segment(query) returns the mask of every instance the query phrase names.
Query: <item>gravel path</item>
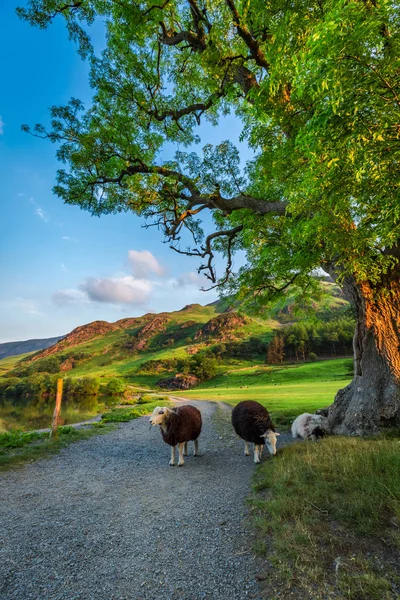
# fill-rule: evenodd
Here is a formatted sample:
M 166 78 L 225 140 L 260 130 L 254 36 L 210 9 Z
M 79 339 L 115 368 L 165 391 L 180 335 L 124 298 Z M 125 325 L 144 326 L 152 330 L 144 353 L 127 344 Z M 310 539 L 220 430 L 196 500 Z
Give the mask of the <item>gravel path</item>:
M 252 459 L 243 455 L 243 444 L 235 435 L 230 424 L 230 408 L 203 401 L 189 403 L 199 407 L 203 415 L 203 431 L 200 437 L 200 458 L 186 457 L 184 468 L 168 467 L 170 448 L 163 443 L 157 427 L 150 431 L 147 417 L 123 424 L 108 434 L 73 444 L 50 459 L 43 459 L 15 471 L 6 472 L 0 479 L 0 599 L 5 600 L 199 600 L 228 600 L 260 599 L 260 590 L 255 576 L 260 569 L 251 551 L 252 542 L 245 500 L 250 491 L 253 468 Z M 278 440 L 283 446 L 291 437 L 282 434 Z

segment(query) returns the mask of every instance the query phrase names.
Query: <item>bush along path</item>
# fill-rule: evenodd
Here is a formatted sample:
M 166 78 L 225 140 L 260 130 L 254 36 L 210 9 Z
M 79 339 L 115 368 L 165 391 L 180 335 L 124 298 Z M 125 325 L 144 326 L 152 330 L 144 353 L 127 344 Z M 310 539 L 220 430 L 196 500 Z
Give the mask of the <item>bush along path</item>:
M 73 444 L 48 460 L 40 460 L 21 469 L 4 473 L 0 480 L 0 511 L 2 524 L 0 574 L 0 597 L 16 600 L 151 600 L 160 597 L 167 600 L 229 600 L 257 599 L 261 597 L 257 578 L 260 568 L 252 551 L 253 539 L 245 500 L 249 493 L 254 469 L 252 457 L 244 457 L 244 445 L 235 435 L 230 424 L 230 408 L 205 401 L 191 403 L 201 409 L 203 417 L 203 431 L 200 437 L 200 457 L 187 456 L 183 468 L 168 466 L 171 451 L 162 441 L 158 428 L 150 430 L 147 416 L 121 425 L 108 434 Z M 279 437 L 281 446 L 289 441 L 289 435 Z

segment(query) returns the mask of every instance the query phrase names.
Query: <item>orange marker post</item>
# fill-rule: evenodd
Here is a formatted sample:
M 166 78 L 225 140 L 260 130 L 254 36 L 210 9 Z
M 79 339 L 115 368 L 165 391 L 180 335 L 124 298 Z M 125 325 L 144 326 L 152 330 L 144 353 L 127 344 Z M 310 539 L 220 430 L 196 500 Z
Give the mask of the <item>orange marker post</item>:
M 53 415 L 52 428 L 50 435 L 50 438 L 57 439 L 58 433 L 58 420 L 61 407 L 63 387 L 63 379 L 57 379 L 57 390 L 55 407 Z

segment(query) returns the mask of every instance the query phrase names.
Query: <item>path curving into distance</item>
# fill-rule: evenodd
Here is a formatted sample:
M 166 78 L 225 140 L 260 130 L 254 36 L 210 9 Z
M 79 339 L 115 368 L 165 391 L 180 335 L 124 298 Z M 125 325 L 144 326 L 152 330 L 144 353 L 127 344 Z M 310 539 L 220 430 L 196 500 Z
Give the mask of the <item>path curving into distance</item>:
M 170 449 L 162 440 L 158 427 L 150 430 L 147 416 L 121 425 L 112 432 L 75 443 L 49 459 L 42 459 L 17 470 L 5 472 L 0 477 L 0 599 L 5 600 L 223 600 L 260 600 L 260 590 L 256 578 L 260 568 L 251 550 L 253 540 L 245 501 L 251 490 L 251 479 L 254 467 L 251 457 L 244 457 L 244 445 L 231 428 L 229 407 L 206 401 L 186 402 L 197 406 L 203 414 L 203 429 L 200 439 L 200 457 L 186 457 L 184 467 L 169 467 Z M 286 434 L 279 437 L 280 447 L 288 442 L 291 436 Z M 189 451 L 193 452 L 193 444 L 189 442 Z

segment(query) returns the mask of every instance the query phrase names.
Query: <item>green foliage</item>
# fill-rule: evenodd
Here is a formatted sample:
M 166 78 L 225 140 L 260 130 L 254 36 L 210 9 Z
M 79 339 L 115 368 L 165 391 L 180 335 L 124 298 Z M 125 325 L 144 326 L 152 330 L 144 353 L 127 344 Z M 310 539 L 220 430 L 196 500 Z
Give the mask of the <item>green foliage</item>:
M 31 0 L 25 8 L 18 9 L 19 16 L 44 29 L 60 15 L 82 54 L 91 56 L 91 83 L 95 94 L 88 110 L 75 98 L 65 106 L 51 108 L 51 130 L 36 126 L 36 133 L 58 143 L 58 158 L 69 166 L 59 172 L 55 191 L 66 203 L 77 204 L 97 215 L 129 210 L 155 220 L 164 230 L 168 239 L 178 243 L 184 227 L 201 246 L 203 231 L 192 210 L 211 209 L 217 229 L 235 233 L 208 238 L 212 249 L 229 255 L 237 247 L 246 252 L 247 262 L 229 288 L 247 297 L 254 309 L 272 294 L 293 286 L 298 298 L 315 298 L 319 288 L 311 275 L 317 266 L 333 266 L 342 277 L 348 274 L 360 281 L 380 282 L 397 261 L 396 247 L 400 234 L 400 212 L 398 200 L 399 138 L 399 69 L 400 41 L 397 3 L 393 0 L 374 2 L 331 0 L 285 4 L 278 0 L 239 2 L 205 0 L 200 5 L 173 0 L 156 5 L 150 0 L 134 4 L 89 0 L 68 5 L 60 0 Z M 228 142 L 204 147 L 202 155 L 180 151 L 168 162 L 158 163 L 163 148 L 170 142 L 184 146 L 197 141 L 196 128 L 202 117 L 214 123 L 232 109 L 243 122 L 242 136 L 255 154 L 242 174 L 238 151 Z M 106 25 L 106 46 L 100 57 L 92 54 L 87 28 L 96 17 Z
M 151 394 L 143 394 L 137 398 L 137 404 L 141 404 L 156 403 L 160 405 L 167 405 L 169 401 L 169 400 L 168 396 L 162 396 Z
M 18 430 L 14 430 L 0 434 L 0 450 L 8 448 L 19 448 L 25 445 L 44 438 L 48 437 L 49 433 L 27 432 L 23 432 Z
M 111 396 L 115 395 L 119 395 L 123 394 L 126 388 L 126 386 L 120 379 L 114 378 L 107 383 L 105 390 L 106 388 L 106 394 Z
M 208 357 L 201 354 L 195 354 L 188 362 L 188 366 L 189 372 L 195 375 L 201 381 L 205 381 L 212 378 L 216 375 L 217 371 L 218 364 L 215 358 Z
M 156 400 L 155 401 L 154 396 L 151 401 L 140 407 L 136 407 L 132 409 L 114 409 L 110 412 L 104 413 L 102 416 L 102 422 L 106 423 L 117 422 L 128 422 L 132 420 L 151 413 L 156 406 L 160 403 L 160 399 Z M 169 406 L 169 402 L 162 401 L 164 406 Z
M 283 328 L 282 332 L 284 339 L 284 351 L 287 359 L 304 360 L 312 352 L 322 356 L 350 355 L 352 354 L 352 345 L 354 333 L 354 320 L 349 317 L 342 317 L 338 319 L 325 322 L 313 320 L 299 322 Z

